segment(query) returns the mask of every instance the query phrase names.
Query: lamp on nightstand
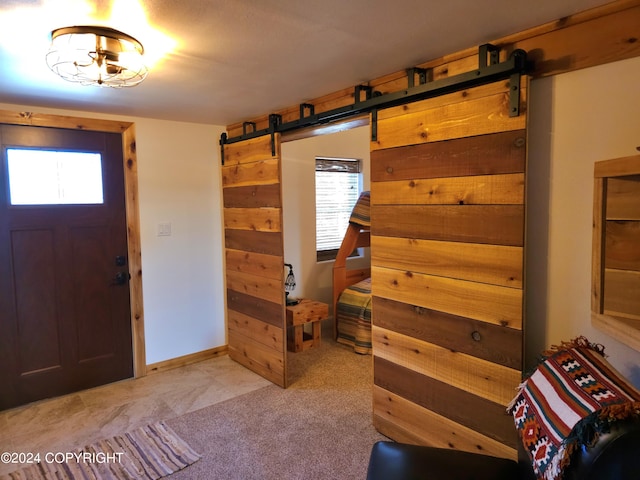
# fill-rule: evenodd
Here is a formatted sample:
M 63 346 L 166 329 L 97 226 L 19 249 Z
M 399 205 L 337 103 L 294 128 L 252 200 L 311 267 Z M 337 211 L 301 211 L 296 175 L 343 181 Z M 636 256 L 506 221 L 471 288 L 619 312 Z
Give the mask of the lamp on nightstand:
M 290 299 L 288 294 L 295 289 L 296 285 L 295 277 L 294 277 L 292 265 L 285 263 L 285 265 L 289 270 L 284 283 L 285 287 L 286 301 L 286 306 L 295 305 L 299 303 L 299 300 Z

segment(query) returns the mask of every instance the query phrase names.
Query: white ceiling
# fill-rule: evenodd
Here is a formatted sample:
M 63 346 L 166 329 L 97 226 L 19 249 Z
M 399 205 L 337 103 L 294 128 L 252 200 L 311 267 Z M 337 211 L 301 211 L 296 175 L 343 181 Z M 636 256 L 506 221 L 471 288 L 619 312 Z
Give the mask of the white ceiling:
M 211 124 L 226 125 L 278 110 L 461 50 L 606 3 L 611 0 L 215 0 L 0 0 L 0 102 Z M 80 24 L 98 24 L 121 30 L 141 40 L 152 64 L 149 75 L 140 86 L 124 89 L 111 89 L 76 85 L 56 77 L 44 62 L 51 29 Z

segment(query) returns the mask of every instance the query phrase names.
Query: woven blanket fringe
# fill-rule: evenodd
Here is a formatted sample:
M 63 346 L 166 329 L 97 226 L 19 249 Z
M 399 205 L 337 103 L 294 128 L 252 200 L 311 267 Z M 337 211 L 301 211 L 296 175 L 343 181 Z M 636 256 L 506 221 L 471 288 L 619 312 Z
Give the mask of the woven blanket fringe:
M 525 387 L 527 383 L 526 379 L 520 383 L 516 389 L 517 392 L 513 399 L 510 401 L 506 408 L 506 412 L 509 414 L 513 414 L 513 411 L 521 396 L 522 392 Z
M 545 480 L 556 480 L 560 479 L 563 473 L 563 467 L 564 469 L 563 461 L 566 456 L 566 449 L 565 445 L 561 445 L 556 455 L 551 459 L 549 467 L 544 471 L 542 478 Z
M 542 361 L 559 352 L 575 348 L 588 348 L 598 353 L 605 358 L 604 345 L 590 342 L 585 336 L 580 336 L 568 341 L 562 341 L 560 345 L 552 345 L 549 349 L 544 351 L 541 353 Z
M 592 343 L 584 336 L 580 336 L 568 341 L 562 341 L 560 345 L 552 345 L 549 349 L 545 350 L 538 356 L 536 364 L 523 374 L 523 379 L 526 381 L 535 371 L 541 363 L 551 356 L 561 351 L 568 350 L 574 348 L 587 348 L 596 352 L 606 358 L 607 355 L 603 352 L 605 348 L 602 344 Z
M 559 470 L 562 471 L 570 464 L 572 456 L 581 449 L 582 446 L 593 447 L 601 435 L 609 432 L 613 424 L 619 421 L 630 420 L 640 420 L 640 402 L 630 402 L 628 403 L 611 405 L 598 410 L 580 420 L 573 428 L 570 434 L 564 441 L 558 455 L 559 463 Z

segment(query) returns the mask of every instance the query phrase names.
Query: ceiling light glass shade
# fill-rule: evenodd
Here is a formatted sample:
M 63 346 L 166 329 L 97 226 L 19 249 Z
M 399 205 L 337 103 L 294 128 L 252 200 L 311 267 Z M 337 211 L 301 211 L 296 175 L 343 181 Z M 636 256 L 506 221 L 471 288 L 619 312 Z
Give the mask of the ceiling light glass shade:
M 47 64 L 51 70 L 67 81 L 75 82 L 85 85 L 95 85 L 113 87 L 124 87 L 135 86 L 144 80 L 147 75 L 148 70 L 143 61 L 144 50 L 142 45 L 134 38 L 117 30 L 105 27 L 87 26 L 74 26 L 54 30 L 51 34 L 51 45 L 46 57 Z

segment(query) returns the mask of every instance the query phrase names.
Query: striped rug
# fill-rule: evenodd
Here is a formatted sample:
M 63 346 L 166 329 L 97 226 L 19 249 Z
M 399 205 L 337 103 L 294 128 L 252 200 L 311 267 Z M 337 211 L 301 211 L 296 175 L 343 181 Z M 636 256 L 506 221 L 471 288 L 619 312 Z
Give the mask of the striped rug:
M 163 422 L 158 422 L 87 446 L 81 450 L 74 452 L 50 452 L 41 456 L 40 462 L 0 477 L 0 480 L 43 480 L 47 479 L 66 480 L 154 480 L 164 477 L 184 468 L 200 459 L 201 455 L 192 450 L 174 431 Z

